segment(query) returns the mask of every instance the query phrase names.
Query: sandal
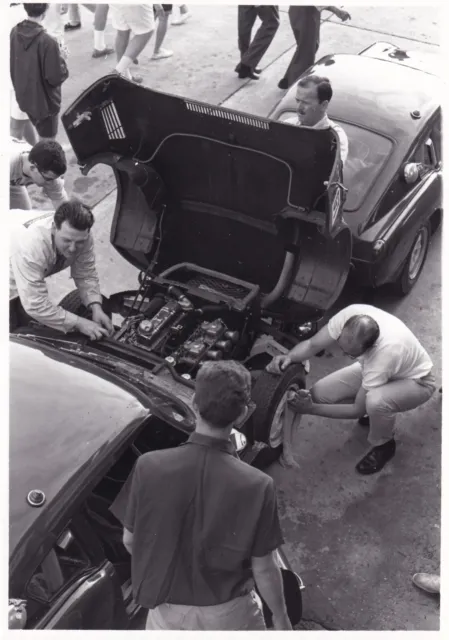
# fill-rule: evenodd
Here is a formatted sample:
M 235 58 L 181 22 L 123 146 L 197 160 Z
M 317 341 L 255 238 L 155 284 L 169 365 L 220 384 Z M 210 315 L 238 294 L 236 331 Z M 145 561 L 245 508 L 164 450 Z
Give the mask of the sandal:
M 363 475 L 370 475 L 379 472 L 391 458 L 395 455 L 396 445 L 395 440 L 392 439 L 382 445 L 372 448 L 356 466 L 356 470 Z

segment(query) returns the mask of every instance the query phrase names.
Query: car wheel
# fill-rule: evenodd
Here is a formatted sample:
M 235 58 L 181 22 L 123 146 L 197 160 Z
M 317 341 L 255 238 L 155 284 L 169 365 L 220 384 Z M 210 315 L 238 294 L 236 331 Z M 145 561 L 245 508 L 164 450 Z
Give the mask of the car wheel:
M 83 312 L 87 311 L 81 300 L 81 298 L 78 290 L 76 289 L 69 293 L 60 301 L 59 305 L 65 310 L 73 313 L 77 315 L 83 315 Z
M 282 376 L 263 371 L 259 371 L 253 378 L 252 399 L 256 405 L 252 419 L 254 440 L 268 444 L 271 449 L 280 449 L 282 442 L 282 428 L 288 392 L 305 388 L 306 378 L 304 367 L 300 364 L 290 365 Z
M 91 311 L 82 303 L 79 291 L 76 289 L 67 294 L 60 302 L 59 305 L 65 310 L 73 313 L 81 317 L 90 318 L 91 316 Z M 102 295 L 103 303 L 103 309 L 107 315 L 111 316 L 109 308 L 109 300 Z
M 430 243 L 431 233 L 430 223 L 428 222 L 419 229 L 400 276 L 396 283 L 396 290 L 401 295 L 407 295 L 416 283 L 423 268 L 427 255 Z

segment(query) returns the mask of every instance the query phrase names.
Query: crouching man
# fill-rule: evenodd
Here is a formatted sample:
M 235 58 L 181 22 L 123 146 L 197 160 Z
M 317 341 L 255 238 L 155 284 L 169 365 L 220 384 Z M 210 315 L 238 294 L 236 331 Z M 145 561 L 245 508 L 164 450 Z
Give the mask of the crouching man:
M 95 220 L 90 209 L 75 198 L 60 205 L 53 216 L 43 216 L 25 224 L 17 224 L 10 232 L 10 331 L 26 324 L 32 319 L 51 328 L 66 332 L 77 330 L 94 340 L 110 334 L 113 329 L 111 321 L 103 310 L 98 277 L 95 266 L 94 246 L 91 229 Z M 91 310 L 92 320 L 67 311 L 51 302 L 45 280 L 49 276 L 57 273 L 70 266 L 74 281 L 79 291 L 82 303 Z
M 312 338 L 299 344 L 288 354 L 275 357 L 266 369 L 270 372 L 279 374 L 292 363 L 305 361 L 320 351 L 337 343 L 344 353 L 357 362 L 334 373 L 317 382 L 310 390 L 297 393 L 290 403 L 291 408 L 298 413 L 340 419 L 359 419 L 360 424 L 368 424 L 370 428 L 368 439 L 372 447 L 355 468 L 360 473 L 366 475 L 379 472 L 395 453 L 394 427 L 396 414 L 411 410 L 425 403 L 435 391 L 435 380 L 432 370 L 433 364 L 428 354 L 413 333 L 396 317 L 373 306 L 354 304 L 340 311 Z M 287 429 L 284 434 L 284 456 L 292 458 L 292 433 Z
M 230 439 L 232 428 L 242 423 L 247 413 L 251 390 L 250 374 L 240 363 L 230 361 L 204 363 L 197 376 L 194 402 L 197 418 L 195 431 L 183 446 L 146 453 L 139 458 L 133 472 L 110 509 L 124 526 L 123 544 L 132 556 L 132 580 L 134 599 L 141 606 L 149 609 L 146 630 L 264 630 L 265 626 L 260 599 L 254 589 L 254 581 L 273 616 L 274 629 L 291 630 L 283 594 L 283 580 L 273 552 L 284 543 L 278 516 L 275 487 L 271 477 L 239 460 Z

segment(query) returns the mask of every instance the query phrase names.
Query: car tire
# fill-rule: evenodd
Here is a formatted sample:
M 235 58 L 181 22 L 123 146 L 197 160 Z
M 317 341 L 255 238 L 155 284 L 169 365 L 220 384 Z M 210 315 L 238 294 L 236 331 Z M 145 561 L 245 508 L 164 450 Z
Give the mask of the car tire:
M 86 311 L 86 308 L 83 304 L 78 290 L 76 289 L 67 294 L 60 302 L 59 304 L 64 310 L 68 311 L 77 315 L 82 315 L 83 311 Z
M 395 290 L 399 295 L 404 296 L 409 293 L 416 283 L 424 266 L 430 244 L 431 234 L 431 227 L 430 222 L 426 222 L 419 230 L 414 239 L 413 244 L 400 275 L 395 284 Z
M 82 303 L 79 291 L 76 289 L 67 294 L 60 302 L 59 305 L 65 310 L 84 318 L 91 318 L 91 311 Z M 111 315 L 108 308 L 108 299 L 102 296 L 103 302 L 103 309 L 108 316 L 112 316 Z
M 253 373 L 252 399 L 257 406 L 252 416 L 253 435 L 255 440 L 266 443 L 271 448 L 281 451 L 282 441 L 282 432 L 280 425 L 287 394 L 292 389 L 304 389 L 306 384 L 306 375 L 304 367 L 300 364 L 290 365 L 282 375 L 271 374 L 264 370 Z

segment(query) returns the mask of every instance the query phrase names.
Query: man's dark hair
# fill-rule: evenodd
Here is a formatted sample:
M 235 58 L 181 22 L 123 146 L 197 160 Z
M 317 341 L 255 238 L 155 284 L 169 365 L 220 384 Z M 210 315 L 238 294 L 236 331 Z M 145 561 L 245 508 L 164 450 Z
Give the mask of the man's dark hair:
M 218 362 L 206 362 L 200 368 L 196 378 L 195 401 L 200 416 L 213 427 L 220 428 L 225 428 L 239 418 L 250 401 L 251 389 L 251 379 L 249 371 L 240 363 L 233 361 L 222 361 Z
M 38 18 L 42 16 L 48 8 L 48 3 L 23 3 L 23 6 L 28 16 L 32 18 Z
M 64 151 L 59 143 L 53 140 L 41 140 L 32 147 L 28 157 L 29 161 L 37 167 L 40 172 L 51 172 L 58 176 L 64 175 L 67 169 L 66 157 Z
M 371 317 L 367 315 L 355 315 L 348 319 L 344 326 L 343 330 L 351 332 L 355 339 L 360 342 L 365 352 L 366 351 L 374 346 L 378 339 L 380 334 L 379 324 Z
M 60 229 L 63 222 L 66 221 L 73 228 L 80 231 L 90 230 L 94 223 L 94 217 L 91 209 L 76 198 L 73 198 L 68 201 L 61 204 L 56 211 L 54 217 L 54 222 L 57 229 Z
M 318 100 L 321 103 L 325 101 L 330 101 L 333 95 L 332 87 L 328 78 L 320 76 L 314 75 L 309 75 L 301 79 L 298 83 L 298 85 L 304 88 L 308 87 L 310 85 L 316 86 Z

